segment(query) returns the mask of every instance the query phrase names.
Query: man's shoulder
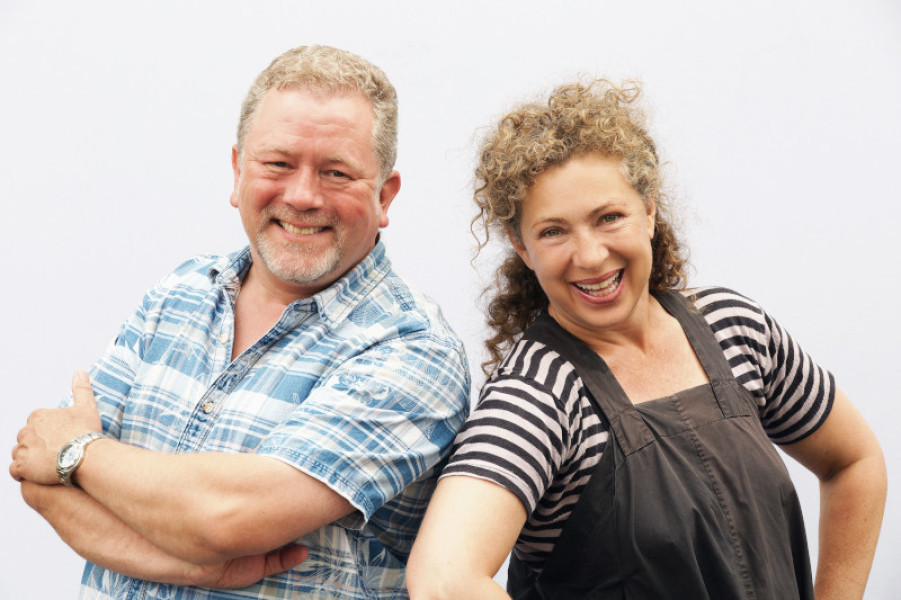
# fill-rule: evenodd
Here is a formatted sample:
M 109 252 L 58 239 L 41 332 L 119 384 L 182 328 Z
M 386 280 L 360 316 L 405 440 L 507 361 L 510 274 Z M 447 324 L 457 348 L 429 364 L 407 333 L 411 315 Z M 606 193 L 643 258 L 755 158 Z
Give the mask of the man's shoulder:
M 197 254 L 185 260 L 159 279 L 145 294 L 142 303 L 144 312 L 151 311 L 180 310 L 189 311 L 201 303 L 216 289 L 239 286 L 241 267 L 245 250 L 227 254 Z
M 445 318 L 441 308 L 435 300 L 417 289 L 395 271 L 383 245 L 379 242 L 368 257 L 354 269 L 321 295 L 319 299 L 323 317 L 344 333 L 353 336 L 361 335 L 374 343 L 391 340 L 430 339 L 442 344 L 454 347 L 462 354 L 462 343 Z
M 209 287 L 219 278 L 238 277 L 240 273 L 242 258 L 246 250 L 241 250 L 228 254 L 219 254 L 199 253 L 192 256 L 183 261 L 158 281 L 157 288 L 170 289 L 184 286 L 205 288 Z
M 462 347 L 462 343 L 447 321 L 439 304 L 432 298 L 416 288 L 392 269 L 389 269 L 383 278 L 366 294 L 360 297 L 348 313 L 348 319 L 355 324 L 362 327 L 391 328 L 400 336 L 409 337 L 419 336 L 432 338 L 456 346 Z

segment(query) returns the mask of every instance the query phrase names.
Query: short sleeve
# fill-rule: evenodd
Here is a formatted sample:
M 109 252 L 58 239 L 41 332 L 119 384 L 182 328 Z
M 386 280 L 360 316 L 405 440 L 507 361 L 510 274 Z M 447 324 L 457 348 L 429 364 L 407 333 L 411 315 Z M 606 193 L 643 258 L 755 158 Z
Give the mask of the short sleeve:
M 462 425 L 468 404 L 468 371 L 460 347 L 424 334 L 419 338 L 386 340 L 349 359 L 316 386 L 296 409 L 262 441 L 257 453 L 279 459 L 318 479 L 349 500 L 368 520 L 373 513 L 445 458 L 456 433 Z
M 493 482 L 515 494 L 530 514 L 573 454 L 573 431 L 581 431 L 581 425 L 572 420 L 582 418 L 578 408 L 581 383 L 572 367 L 555 352 L 538 343 L 521 341 L 511 352 L 501 369 L 484 387 L 478 404 L 455 442 L 451 460 L 441 476 L 466 475 Z
M 735 377 L 757 400 L 761 421 L 770 439 L 776 444 L 786 444 L 799 441 L 816 431 L 828 416 L 835 394 L 835 385 L 833 375 L 818 365 L 785 330 L 755 302 L 731 290 L 712 287 L 687 291 L 708 322 L 728 361 Z
M 797 442 L 815 432 L 826 419 L 831 409 L 835 393 L 835 384 L 832 374 L 818 365 L 784 329 L 770 315 L 763 313 L 768 334 L 767 357 L 763 371 L 764 394 L 767 399 L 766 406 L 761 415 L 765 430 L 774 442 L 782 444 Z

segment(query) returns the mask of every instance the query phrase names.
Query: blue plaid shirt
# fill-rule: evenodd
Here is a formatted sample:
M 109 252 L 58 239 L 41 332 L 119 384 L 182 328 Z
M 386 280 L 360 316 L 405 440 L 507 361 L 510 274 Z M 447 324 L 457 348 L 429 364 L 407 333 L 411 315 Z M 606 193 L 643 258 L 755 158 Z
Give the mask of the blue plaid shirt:
M 88 563 L 82 579 L 81 598 L 277 599 L 286 598 L 406 598 L 403 568 L 440 469 L 468 408 L 469 375 L 463 347 L 432 301 L 412 290 L 393 271 L 381 242 L 363 261 L 325 291 L 289 305 L 276 325 L 240 356 L 231 362 L 235 296 L 251 262 L 249 250 L 222 257 L 199 256 L 185 263 L 150 290 L 91 374 L 106 434 L 124 442 L 159 452 L 254 452 L 279 459 L 321 481 L 349 500 L 358 511 L 297 541 L 310 548 L 310 557 L 296 568 L 240 590 L 211 590 L 138 581 Z

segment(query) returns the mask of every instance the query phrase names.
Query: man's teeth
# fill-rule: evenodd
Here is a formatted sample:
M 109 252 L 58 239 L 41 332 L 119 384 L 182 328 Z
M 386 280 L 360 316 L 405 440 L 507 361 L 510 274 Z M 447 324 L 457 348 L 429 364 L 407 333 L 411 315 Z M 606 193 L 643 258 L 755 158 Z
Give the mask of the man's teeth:
M 317 233 L 324 230 L 326 227 L 310 227 L 300 228 L 292 225 L 283 221 L 279 221 L 279 224 L 287 231 L 294 234 L 307 235 Z
M 593 284 L 575 284 L 580 290 L 593 296 L 602 296 L 613 291 L 619 283 L 621 277 L 622 271 L 618 271 L 612 276 L 600 282 Z

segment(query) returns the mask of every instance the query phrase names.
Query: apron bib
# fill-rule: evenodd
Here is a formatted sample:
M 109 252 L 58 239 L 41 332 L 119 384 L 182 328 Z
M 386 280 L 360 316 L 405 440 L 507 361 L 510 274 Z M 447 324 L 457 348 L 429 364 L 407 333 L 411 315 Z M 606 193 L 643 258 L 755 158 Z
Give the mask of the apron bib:
M 710 382 L 666 397 L 633 405 L 603 360 L 582 342 L 560 327 L 545 311 L 523 336 L 545 344 L 574 365 L 610 435 L 602 456 L 540 574 L 514 556 L 509 563 L 508 590 L 515 600 L 584 599 L 626 599 L 731 600 L 813 599 L 813 586 L 800 504 L 785 465 L 762 428 L 753 396 L 737 382 L 707 322 L 675 291 L 656 297 L 668 312 L 679 321 Z

